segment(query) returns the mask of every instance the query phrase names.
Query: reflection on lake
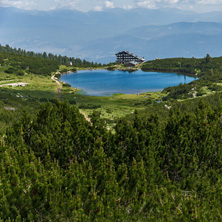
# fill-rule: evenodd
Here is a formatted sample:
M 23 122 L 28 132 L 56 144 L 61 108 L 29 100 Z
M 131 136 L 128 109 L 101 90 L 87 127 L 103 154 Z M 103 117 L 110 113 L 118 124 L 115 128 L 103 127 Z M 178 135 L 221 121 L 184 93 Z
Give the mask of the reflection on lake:
M 134 72 L 130 72 L 117 70 L 113 71 L 103 70 L 93 70 L 91 71 L 87 70 L 82 71 L 78 71 L 78 73 L 71 73 L 61 76 L 60 80 L 69 84 L 73 87 L 78 88 L 84 90 L 81 92 L 88 95 L 103 96 L 109 96 L 116 93 L 133 94 L 148 92 L 162 91 L 166 87 L 179 85 L 181 83 L 189 83 L 197 78 L 174 73 L 148 72 L 144 72 L 141 70 Z

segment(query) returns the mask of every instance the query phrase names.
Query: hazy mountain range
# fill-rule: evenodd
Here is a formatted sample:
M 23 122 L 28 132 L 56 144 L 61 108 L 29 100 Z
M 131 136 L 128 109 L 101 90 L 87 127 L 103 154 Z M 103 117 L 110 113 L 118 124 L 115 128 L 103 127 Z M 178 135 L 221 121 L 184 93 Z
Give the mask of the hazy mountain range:
M 115 53 L 124 50 L 128 50 L 139 56 L 144 56 L 147 60 L 156 58 L 177 57 L 203 57 L 208 53 L 212 56 L 222 56 L 222 12 L 205 13 L 201 14 L 193 12 L 173 9 L 156 10 L 144 9 L 134 9 L 130 10 L 116 9 L 111 9 L 99 12 L 91 11 L 86 13 L 72 10 L 58 10 L 45 12 L 41 11 L 27 11 L 14 8 L 0 8 L 0 45 L 8 44 L 14 47 L 18 47 L 37 52 L 48 52 L 82 58 L 90 61 L 105 62 L 115 62 Z

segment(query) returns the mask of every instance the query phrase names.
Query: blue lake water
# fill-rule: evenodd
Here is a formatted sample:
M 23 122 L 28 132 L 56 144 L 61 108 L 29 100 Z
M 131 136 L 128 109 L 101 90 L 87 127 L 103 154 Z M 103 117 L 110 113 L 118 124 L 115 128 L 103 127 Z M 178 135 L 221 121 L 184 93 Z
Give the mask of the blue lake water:
M 77 73 L 72 73 L 66 74 L 61 76 L 60 80 L 69 84 L 73 87 L 78 88 L 83 90 L 81 93 L 88 95 L 99 96 L 109 96 L 116 93 L 133 94 L 148 92 L 162 91 L 166 87 L 179 85 L 181 83 L 188 83 L 196 79 L 196 78 L 174 73 L 148 72 L 144 72 L 141 70 L 134 72 L 130 72 L 117 70 L 113 71 L 103 70 L 86 70 L 82 71 L 78 71 Z

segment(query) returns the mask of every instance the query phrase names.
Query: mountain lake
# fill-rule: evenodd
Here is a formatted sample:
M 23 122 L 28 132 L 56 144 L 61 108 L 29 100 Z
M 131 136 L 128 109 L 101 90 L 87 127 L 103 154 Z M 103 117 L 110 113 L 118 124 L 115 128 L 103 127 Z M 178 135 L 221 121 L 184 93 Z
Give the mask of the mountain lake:
M 182 74 L 161 72 L 144 72 L 140 70 L 133 72 L 123 71 L 117 70 L 113 71 L 103 70 L 83 70 L 76 73 L 70 73 L 62 75 L 59 80 L 63 82 L 67 83 L 76 88 L 82 89 L 81 94 L 89 95 L 94 96 L 110 96 L 114 94 L 137 94 L 147 92 L 153 92 L 162 91 L 165 87 L 176 86 L 182 83 L 182 84 L 186 83 L 187 84 L 194 80 L 199 78 L 187 76 Z

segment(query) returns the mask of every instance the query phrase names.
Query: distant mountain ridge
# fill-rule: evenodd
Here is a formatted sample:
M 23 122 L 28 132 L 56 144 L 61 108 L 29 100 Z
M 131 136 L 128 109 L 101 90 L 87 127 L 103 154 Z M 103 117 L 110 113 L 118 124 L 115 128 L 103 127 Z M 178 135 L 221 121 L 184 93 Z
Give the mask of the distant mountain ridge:
M 86 55 L 88 52 L 88 59 L 93 58 L 94 53 L 101 57 L 102 59 L 107 61 L 111 60 L 115 60 L 115 52 L 127 49 L 141 56 L 145 56 L 145 59 L 165 58 L 176 57 L 204 57 L 208 53 L 214 56 L 221 56 L 222 52 L 222 46 L 221 42 L 222 36 L 222 23 L 208 23 L 204 22 L 190 23 L 181 22 L 183 23 L 177 23 L 164 26 L 145 26 L 136 28 L 128 31 L 121 35 L 109 38 L 105 38 L 91 41 L 82 47 L 82 51 Z M 102 57 L 106 54 L 106 58 Z
M 221 12 L 207 13 L 199 14 L 194 12 L 172 9 L 153 10 L 140 8 L 131 10 L 115 9 L 111 9 L 99 12 L 91 11 L 86 13 L 72 10 L 58 10 L 46 12 L 40 11 L 27 11 L 14 8 L 0 8 L 0 45 L 8 44 L 14 47 L 18 47 L 38 52 L 43 52 L 43 51 L 70 56 L 77 57 L 91 61 L 102 62 L 111 62 L 115 61 L 115 53 L 121 50 L 129 50 L 140 56 L 145 56 L 146 59 L 184 56 L 185 57 L 195 56 L 196 57 L 202 57 L 208 53 L 217 56 L 221 55 L 222 17 Z
M 144 26 L 135 28 L 128 31 L 125 33 L 136 37 L 138 37 L 148 39 L 160 37 L 168 35 L 176 34 L 180 33 L 181 35 L 182 33 L 187 34 L 196 33 L 209 35 L 222 34 L 222 23 L 208 22 L 178 22 L 180 23 L 175 23 L 167 25 L 159 26 Z M 143 36 L 140 35 L 142 34 Z

